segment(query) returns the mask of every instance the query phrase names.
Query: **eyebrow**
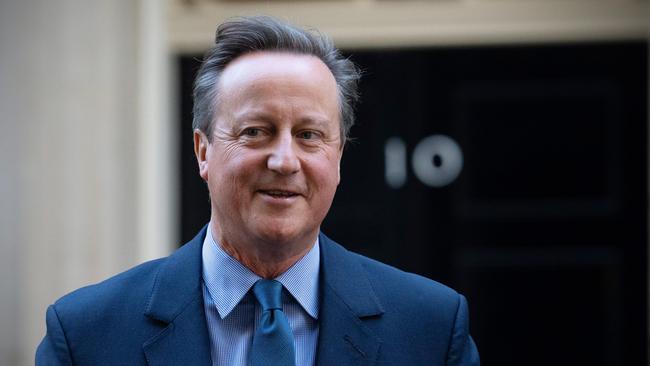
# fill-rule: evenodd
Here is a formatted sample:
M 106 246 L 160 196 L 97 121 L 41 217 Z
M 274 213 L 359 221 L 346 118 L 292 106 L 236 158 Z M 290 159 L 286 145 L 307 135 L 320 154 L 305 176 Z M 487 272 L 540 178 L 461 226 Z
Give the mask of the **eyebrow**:
M 315 118 L 311 117 L 304 117 L 306 118 L 301 118 L 300 123 L 303 124 L 316 125 L 323 128 L 327 127 L 327 126 L 330 121 L 329 119 L 322 117 L 324 118 L 318 117 Z
M 257 110 L 248 111 L 236 116 L 236 121 L 245 120 L 254 120 L 263 122 L 268 123 L 273 123 L 275 118 L 274 114 L 263 111 Z M 330 121 L 327 117 L 318 113 L 308 113 L 308 115 L 300 117 L 299 124 L 307 124 L 316 125 L 322 127 L 327 127 L 327 125 Z

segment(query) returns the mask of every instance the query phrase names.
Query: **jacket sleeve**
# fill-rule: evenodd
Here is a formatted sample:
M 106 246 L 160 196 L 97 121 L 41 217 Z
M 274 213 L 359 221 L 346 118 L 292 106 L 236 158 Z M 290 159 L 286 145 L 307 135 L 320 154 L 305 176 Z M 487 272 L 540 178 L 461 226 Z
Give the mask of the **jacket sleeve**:
M 48 307 L 46 315 L 47 333 L 36 350 L 35 363 L 36 366 L 64 366 L 73 365 L 64 331 L 55 308 L 53 305 Z
M 476 346 L 469 333 L 469 318 L 467 302 L 464 296 L 459 295 L 459 302 L 453 329 L 452 331 L 450 345 L 447 358 L 447 366 L 480 366 L 479 354 Z

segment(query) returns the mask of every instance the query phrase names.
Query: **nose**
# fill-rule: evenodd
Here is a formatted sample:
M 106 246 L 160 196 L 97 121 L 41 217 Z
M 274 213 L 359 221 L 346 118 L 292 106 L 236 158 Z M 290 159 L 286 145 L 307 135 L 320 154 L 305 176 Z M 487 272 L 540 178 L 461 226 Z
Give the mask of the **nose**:
M 295 147 L 293 143 L 293 137 L 290 133 L 279 135 L 274 144 L 267 160 L 267 165 L 268 169 L 276 172 L 282 175 L 290 175 L 300 171 L 300 161 L 295 150 Z

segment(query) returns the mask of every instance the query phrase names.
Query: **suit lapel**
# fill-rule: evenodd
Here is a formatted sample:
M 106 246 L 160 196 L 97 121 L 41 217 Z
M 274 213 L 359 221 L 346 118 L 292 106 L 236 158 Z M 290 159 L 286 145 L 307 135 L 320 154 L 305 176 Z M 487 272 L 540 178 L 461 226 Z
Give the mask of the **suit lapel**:
M 147 361 L 151 366 L 168 365 L 211 365 L 209 338 L 203 304 L 202 285 L 201 249 L 206 231 L 206 227 L 192 240 L 186 244 L 165 260 L 157 274 L 145 314 L 154 321 L 158 322 L 165 328 L 142 345 Z
M 316 365 L 359 366 L 371 366 L 377 363 L 381 341 L 364 322 L 369 318 L 375 318 L 384 312 L 364 270 L 354 256 L 321 233 L 320 239 L 321 253 L 321 302 L 319 318 L 320 326 Z M 145 315 L 164 326 L 163 330 L 142 345 L 148 363 L 152 366 L 187 364 L 196 365 L 211 365 L 210 344 L 203 304 L 202 287 L 201 248 L 206 232 L 205 227 L 195 238 L 165 260 L 156 278 Z
M 335 365 L 339 366 L 354 365 L 375 365 L 379 354 L 381 341 L 364 322 L 366 319 L 380 316 L 384 312 L 381 305 L 372 288 L 366 273 L 354 256 L 321 233 L 320 237 L 321 255 L 321 302 L 319 318 L 320 325 L 317 358 L 317 365 Z

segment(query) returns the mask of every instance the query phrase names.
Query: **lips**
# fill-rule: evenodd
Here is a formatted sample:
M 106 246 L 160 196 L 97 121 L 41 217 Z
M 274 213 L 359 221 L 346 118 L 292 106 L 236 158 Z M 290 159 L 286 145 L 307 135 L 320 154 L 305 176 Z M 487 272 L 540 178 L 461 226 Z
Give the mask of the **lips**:
M 294 191 L 278 189 L 263 189 L 258 191 L 261 193 L 275 198 L 283 199 L 281 198 L 289 198 L 299 196 L 300 194 Z

